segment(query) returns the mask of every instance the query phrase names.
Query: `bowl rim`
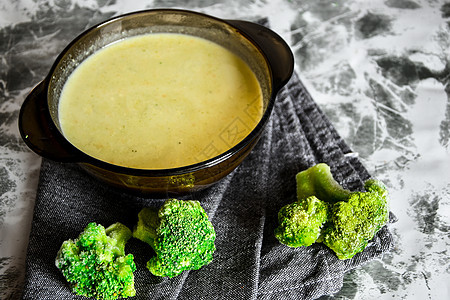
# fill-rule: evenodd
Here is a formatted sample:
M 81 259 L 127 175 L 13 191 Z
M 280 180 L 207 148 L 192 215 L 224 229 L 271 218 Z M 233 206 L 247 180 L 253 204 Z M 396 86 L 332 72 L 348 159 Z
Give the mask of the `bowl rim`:
M 138 176 L 155 177 L 167 176 L 167 177 L 192 173 L 215 166 L 225 161 L 245 148 L 254 140 L 260 137 L 272 112 L 278 90 L 274 89 L 273 74 L 271 66 L 266 54 L 261 47 L 251 36 L 234 25 L 232 20 L 223 19 L 203 13 L 184 9 L 166 8 L 158 8 L 135 11 L 115 16 L 90 27 L 82 32 L 71 41 L 60 53 L 56 58 L 48 74 L 43 81 L 44 91 L 46 98 L 45 102 L 50 119 L 57 132 L 73 149 L 76 154 L 76 163 L 89 164 L 112 172 Z M 92 31 L 96 30 L 109 24 L 132 16 L 149 14 L 164 13 L 195 15 L 204 18 L 212 19 L 213 21 L 221 23 L 234 29 L 236 33 L 241 35 L 255 47 L 264 59 L 270 76 L 269 80 L 270 86 L 268 103 L 266 108 L 256 126 L 239 142 L 225 151 L 213 157 L 194 164 L 171 168 L 152 169 L 150 168 L 136 168 L 113 164 L 92 156 L 84 152 L 75 146 L 67 139 L 56 125 L 50 112 L 48 97 L 50 81 L 53 74 L 57 68 L 60 61 L 73 46 L 86 35 Z

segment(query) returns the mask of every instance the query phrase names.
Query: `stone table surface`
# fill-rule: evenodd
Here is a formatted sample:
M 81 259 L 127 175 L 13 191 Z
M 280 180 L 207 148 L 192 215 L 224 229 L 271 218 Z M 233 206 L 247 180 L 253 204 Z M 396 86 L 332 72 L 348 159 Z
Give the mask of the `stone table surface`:
M 17 125 L 19 108 L 31 88 L 44 78 L 57 55 L 72 39 L 84 30 L 112 16 L 143 9 L 170 7 L 189 9 L 223 18 L 255 21 L 261 18 L 268 18 L 271 28 L 285 39 L 295 53 L 296 71 L 314 98 L 372 175 L 386 182 L 391 194 L 391 211 L 400 219 L 389 227 L 395 238 L 395 249 L 383 257 L 348 273 L 339 294 L 323 297 L 330 299 L 450 299 L 450 154 L 450 2 L 431 0 L 349 0 L 345 1 L 305 0 L 232 0 L 136 1 L 114 0 L 23 0 L 11 1 L 1 0 L 0 5 L 0 299 L 20 299 L 25 272 L 25 261 L 41 159 L 27 148 L 20 137 Z

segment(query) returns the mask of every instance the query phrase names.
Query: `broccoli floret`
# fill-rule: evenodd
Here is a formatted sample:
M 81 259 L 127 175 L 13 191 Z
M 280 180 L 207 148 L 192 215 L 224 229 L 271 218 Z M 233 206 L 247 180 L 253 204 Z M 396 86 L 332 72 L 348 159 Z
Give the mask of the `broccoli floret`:
M 300 172 L 296 175 L 297 189 L 297 199 L 300 200 L 305 199 L 311 196 L 315 196 L 320 200 L 332 203 L 339 201 L 347 200 L 351 193 L 350 191 L 343 188 L 337 183 L 332 174 L 328 165 L 324 163 L 319 163 L 304 171 Z
M 328 220 L 328 204 L 325 202 L 320 200 L 314 196 L 313 196 L 300 200 L 285 206 L 279 211 L 278 216 L 279 225 L 275 230 L 275 237 L 282 243 L 290 247 L 309 246 L 318 240 L 323 224 Z
M 73 293 L 88 297 L 93 297 L 99 299 L 114 299 L 135 296 L 134 279 L 133 273 L 136 269 L 134 258 L 132 254 L 125 255 L 125 244 L 132 236 L 131 230 L 121 223 L 116 223 L 110 226 L 106 229 L 101 225 L 94 223 L 89 223 L 76 239 L 64 241 L 57 255 L 55 262 L 57 269 L 58 267 L 69 284 Z
M 316 242 L 321 242 L 334 251 L 339 259 L 347 259 L 364 250 L 368 243 L 381 228 L 387 223 L 389 215 L 389 202 L 387 189 L 381 181 L 370 179 L 365 182 L 365 192 L 351 192 L 343 188 L 334 180 L 328 165 L 322 163 L 314 166 L 296 175 L 298 201 L 281 208 L 278 217 L 280 226 L 275 230 L 275 235 L 282 243 L 292 247 L 308 246 Z
M 157 276 L 168 277 L 174 277 L 186 270 L 196 270 L 211 262 L 215 248 L 214 242 L 216 236 L 214 228 L 203 208 L 198 201 L 192 200 L 186 200 L 168 199 L 158 211 L 147 208 L 142 209 L 138 216 L 139 220 L 133 232 L 133 236 L 147 243 L 154 249 L 156 256 L 151 258 L 147 263 L 147 267 L 151 273 Z
M 323 243 L 335 252 L 339 259 L 345 259 L 352 258 L 355 254 L 363 251 L 366 247 L 368 243 L 381 228 L 387 223 L 389 215 L 388 200 L 388 196 L 386 188 L 380 181 L 374 180 L 368 180 L 365 184 L 366 192 L 356 192 L 352 193 L 347 201 L 342 201 L 332 204 L 329 223 L 323 235 Z

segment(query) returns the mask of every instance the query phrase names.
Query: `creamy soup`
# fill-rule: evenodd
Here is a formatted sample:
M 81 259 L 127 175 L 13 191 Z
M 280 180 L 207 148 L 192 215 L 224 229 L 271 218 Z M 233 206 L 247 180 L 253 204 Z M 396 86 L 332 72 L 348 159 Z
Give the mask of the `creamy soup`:
M 178 34 L 150 34 L 125 39 L 99 50 L 79 65 L 67 81 L 62 91 L 59 108 L 59 119 L 64 136 L 75 146 L 82 151 L 101 160 L 114 164 L 133 168 L 150 169 L 172 168 L 193 164 L 213 157 L 228 150 L 242 140 L 256 125 L 262 116 L 263 104 L 260 86 L 254 74 L 242 59 L 221 46 L 200 38 Z

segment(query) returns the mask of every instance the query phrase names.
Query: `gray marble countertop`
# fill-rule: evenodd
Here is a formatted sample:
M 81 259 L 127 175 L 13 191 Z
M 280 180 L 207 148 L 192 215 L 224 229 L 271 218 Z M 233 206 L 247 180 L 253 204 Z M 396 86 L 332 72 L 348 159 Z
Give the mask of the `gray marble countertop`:
M 450 299 L 450 171 L 450 72 L 450 2 L 426 0 L 351 0 L 345 1 L 289 0 L 227 0 L 142 1 L 108 0 L 28 0 L 4 1 L 0 2 L 0 299 L 18 299 L 21 295 L 27 245 L 41 160 L 25 146 L 20 137 L 17 126 L 18 112 L 23 101 L 30 89 L 44 78 L 57 55 L 73 38 L 87 28 L 112 16 L 141 9 L 168 7 L 184 8 L 207 13 L 221 18 L 255 20 L 267 16 L 273 30 L 282 36 L 292 48 L 296 61 L 296 70 L 314 98 L 373 176 L 382 180 L 388 185 L 391 195 L 391 209 L 400 221 L 389 227 L 395 238 L 396 247 L 391 253 L 347 274 L 341 292 L 328 298 L 345 299 Z

